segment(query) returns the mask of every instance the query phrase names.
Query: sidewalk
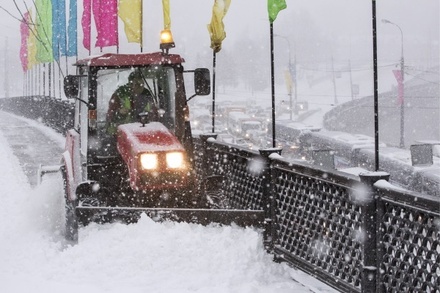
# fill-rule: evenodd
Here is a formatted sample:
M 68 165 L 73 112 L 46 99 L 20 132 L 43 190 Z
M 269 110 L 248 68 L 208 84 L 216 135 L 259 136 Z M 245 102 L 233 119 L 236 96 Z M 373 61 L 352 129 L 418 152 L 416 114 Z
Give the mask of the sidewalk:
M 33 188 L 37 183 L 37 172 L 40 164 L 47 165 L 54 165 L 59 164 L 63 150 L 63 146 L 60 145 L 60 141 L 56 141 L 53 137 L 48 137 L 46 133 L 34 126 L 39 123 L 33 121 L 15 116 L 6 112 L 0 111 L 0 130 L 8 141 L 9 144 L 13 150 L 15 156 L 18 158 L 23 171 L 28 178 L 28 181 Z M 63 136 L 59 133 L 60 138 Z

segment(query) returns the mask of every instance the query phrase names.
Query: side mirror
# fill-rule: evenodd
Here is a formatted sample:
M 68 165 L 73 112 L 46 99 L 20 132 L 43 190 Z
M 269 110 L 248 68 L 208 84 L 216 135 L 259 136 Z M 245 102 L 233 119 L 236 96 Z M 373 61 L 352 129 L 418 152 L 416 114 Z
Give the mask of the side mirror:
M 209 69 L 205 68 L 198 68 L 194 70 L 194 86 L 196 95 L 209 95 L 211 91 L 211 87 L 210 74 Z
M 80 76 L 73 75 L 69 75 L 64 78 L 64 92 L 67 98 L 75 98 L 78 96 L 80 80 Z

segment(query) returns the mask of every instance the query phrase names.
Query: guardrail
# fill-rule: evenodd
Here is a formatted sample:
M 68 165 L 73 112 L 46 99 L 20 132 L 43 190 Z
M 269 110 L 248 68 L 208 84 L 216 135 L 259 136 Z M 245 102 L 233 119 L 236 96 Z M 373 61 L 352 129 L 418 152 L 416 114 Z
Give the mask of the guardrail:
M 305 163 L 301 161 L 287 161 L 280 155 L 281 151 L 275 148 L 257 151 L 248 150 L 234 145 L 218 142 L 214 139 L 215 135 L 203 135 L 195 140 L 195 167 L 199 174 L 221 178 L 221 192 L 227 206 L 232 209 L 263 210 L 265 215 L 264 244 L 268 252 L 274 255 L 274 260 L 285 262 L 310 274 L 342 292 L 440 292 L 440 198 L 407 191 L 393 186 L 387 182 L 389 175 L 383 172 L 366 173 L 359 177 Z M 73 126 L 73 107 L 70 102 L 41 97 L 23 97 L 0 100 L 0 108 L 32 119 L 36 119 L 62 132 Z
M 322 168 L 299 161 L 287 161 L 279 155 L 280 149 L 253 151 L 215 141 L 212 135 L 202 136 L 196 142 L 196 166 L 202 174 L 223 176 L 222 190 L 231 208 L 264 210 L 266 217 L 264 240 L 266 249 L 273 254 L 276 261 L 283 261 L 308 273 L 342 292 L 440 292 L 440 198 L 409 192 L 395 187 L 387 182 L 389 175 L 383 172 L 372 172 L 357 176 Z
M 73 128 L 74 114 L 74 105 L 71 101 L 55 99 L 47 96 L 30 96 L 26 97 L 16 97 L 0 99 L 0 110 L 6 111 L 31 119 L 37 120 L 63 134 L 65 134 L 67 130 Z

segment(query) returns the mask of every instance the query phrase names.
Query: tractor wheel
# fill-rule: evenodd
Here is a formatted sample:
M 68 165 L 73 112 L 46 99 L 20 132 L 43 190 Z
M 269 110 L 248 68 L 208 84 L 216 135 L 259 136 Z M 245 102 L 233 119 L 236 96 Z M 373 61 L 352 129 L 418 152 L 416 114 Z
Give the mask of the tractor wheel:
M 61 168 L 63 183 L 64 215 L 63 220 L 64 235 L 66 240 L 70 242 L 76 243 L 78 240 L 78 224 L 77 217 L 75 211 L 76 205 L 76 201 L 68 201 L 68 186 L 67 175 L 64 167 Z

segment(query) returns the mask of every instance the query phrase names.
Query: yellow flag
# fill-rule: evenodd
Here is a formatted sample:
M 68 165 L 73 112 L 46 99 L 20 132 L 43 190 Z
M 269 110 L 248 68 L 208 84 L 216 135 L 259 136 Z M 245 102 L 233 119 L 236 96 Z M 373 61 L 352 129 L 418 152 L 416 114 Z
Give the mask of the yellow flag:
M 230 5 L 231 0 L 215 0 L 213 10 L 211 22 L 208 26 L 208 30 L 210 34 L 211 40 L 211 47 L 215 53 L 219 52 L 221 49 L 222 41 L 226 38 L 226 34 L 224 28 L 223 19 L 227 12 Z
M 164 25 L 164 29 L 171 29 L 170 11 L 170 7 L 169 0 L 162 0 L 163 8 Z
M 142 0 L 119 0 L 118 15 L 124 23 L 124 30 L 127 37 L 128 42 L 135 43 L 141 43 L 142 27 Z
M 37 45 L 36 34 L 37 34 L 34 22 L 33 23 L 32 11 L 30 11 L 29 14 L 29 36 L 27 45 L 28 49 L 28 69 L 30 69 L 37 64 L 36 53 L 37 55 Z

